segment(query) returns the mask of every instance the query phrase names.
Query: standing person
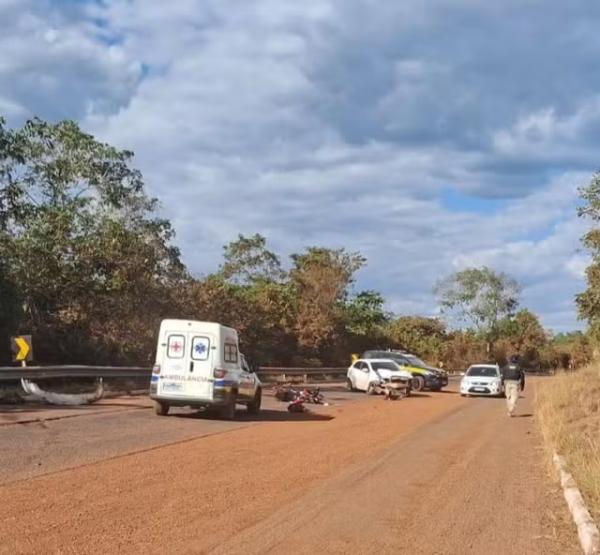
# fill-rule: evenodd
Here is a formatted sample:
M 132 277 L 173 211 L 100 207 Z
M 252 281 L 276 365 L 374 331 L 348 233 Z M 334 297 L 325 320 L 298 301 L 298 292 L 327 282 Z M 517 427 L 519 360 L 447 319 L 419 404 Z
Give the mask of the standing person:
M 520 391 L 524 390 L 525 384 L 525 376 L 520 364 L 519 356 L 512 356 L 506 365 L 502 368 L 502 374 L 505 392 L 508 414 L 511 418 L 514 414 Z

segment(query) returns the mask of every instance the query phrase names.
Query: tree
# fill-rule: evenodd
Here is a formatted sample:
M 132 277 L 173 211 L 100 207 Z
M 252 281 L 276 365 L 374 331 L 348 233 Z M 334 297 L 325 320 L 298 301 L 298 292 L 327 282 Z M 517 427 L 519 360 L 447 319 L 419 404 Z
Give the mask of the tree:
M 498 324 L 501 319 L 511 316 L 518 305 L 520 292 L 520 286 L 515 280 L 503 272 L 496 272 L 486 266 L 479 268 L 470 268 L 453 274 L 438 283 L 434 290 L 441 308 L 450 312 L 463 322 L 470 323 L 487 342 L 487 352 L 490 353 L 498 333 Z
M 591 335 L 598 341 L 600 337 L 600 229 L 597 224 L 600 220 L 600 172 L 596 172 L 588 185 L 580 189 L 580 197 L 584 203 L 578 210 L 578 216 L 589 218 L 593 224 L 592 229 L 585 234 L 581 240 L 591 255 L 591 263 L 586 270 L 587 290 L 575 296 L 578 309 L 579 317 L 589 322 Z
M 480 363 L 486 358 L 486 347 L 483 341 L 472 331 L 468 330 L 466 331 L 456 331 L 449 334 L 442 346 L 441 351 L 441 358 L 444 364 L 444 368 L 453 371 L 465 371 L 471 364 Z
M 382 295 L 378 292 L 369 290 L 360 292 L 347 302 L 344 308 L 346 320 L 346 329 L 352 334 L 367 336 L 372 335 L 384 325 L 388 320 L 388 316 L 384 311 L 383 306 L 385 301 Z
M 444 323 L 437 319 L 419 316 L 403 316 L 390 321 L 386 329 L 386 334 L 389 338 L 391 343 L 401 348 L 417 354 L 422 357 L 439 359 L 444 341 L 446 340 L 446 332 Z
M 522 357 L 524 365 L 530 367 L 539 367 L 541 351 L 548 341 L 547 333 L 542 326 L 537 316 L 527 309 L 522 309 L 515 314 L 513 318 L 506 318 L 498 322 L 498 336 L 504 339 L 505 343 L 503 351 L 503 357 L 518 354 Z
M 279 257 L 274 253 L 266 248 L 266 239 L 258 233 L 248 238 L 240 234 L 236 241 L 231 242 L 224 247 L 224 262 L 221 267 L 221 272 L 225 278 L 233 282 L 247 284 L 261 280 L 279 282 L 285 277 L 285 273 L 282 269 Z
M 557 361 L 556 366 L 560 366 L 564 369 L 576 369 L 588 363 L 592 360 L 594 354 L 591 339 L 588 334 L 578 331 L 561 333 L 553 337 L 549 346 L 555 354 Z
M 173 310 L 173 294 L 186 275 L 177 249 L 170 244 L 173 234 L 170 223 L 154 216 L 158 201 L 145 195 L 141 173 L 130 166 L 133 154 L 100 142 L 69 120 L 53 124 L 34 118 L 19 129 L 7 129 L 0 120 L 0 253 L 7 282 L 16 285 L 22 309 L 22 327 L 36 334 L 36 352 L 41 360 L 67 362 L 92 360 L 96 362 L 149 361 L 158 319 Z
M 304 253 L 292 255 L 293 266 L 290 275 L 297 299 L 297 319 L 295 327 L 299 345 L 315 356 L 323 353 L 324 348 L 330 345 L 343 331 L 343 307 L 348 295 L 348 289 L 353 280 L 354 273 L 364 265 L 365 259 L 358 253 L 348 253 L 343 249 L 335 250 L 310 246 Z

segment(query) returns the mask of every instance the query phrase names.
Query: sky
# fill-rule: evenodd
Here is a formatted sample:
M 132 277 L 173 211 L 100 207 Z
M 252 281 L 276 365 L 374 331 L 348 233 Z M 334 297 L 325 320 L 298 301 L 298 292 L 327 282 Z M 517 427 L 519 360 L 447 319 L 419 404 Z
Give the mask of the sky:
M 223 245 L 242 234 L 261 233 L 282 257 L 314 245 L 362 252 L 369 265 L 358 273 L 355 288 L 380 290 L 387 298 L 387 309 L 400 314 L 437 314 L 432 288 L 438 279 L 466 267 L 486 265 L 514 276 L 523 285 L 522 304 L 538 313 L 546 327 L 558 332 L 580 327 L 573 299 L 585 287 L 584 270 L 589 260 L 579 240 L 590 224 L 576 216 L 577 191 L 600 165 L 600 3 L 583 0 L 505 0 L 496 3 L 473 0 L 307 0 L 292 2 L 285 0 L 102 0 L 0 0 L 0 113 L 15 127 L 33 115 L 52 121 L 70 118 L 104 141 L 135 152 L 135 165 L 143 172 L 149 194 L 160 198 L 163 213 L 172 220 L 185 263 L 197 276 L 212 272 L 220 263 Z

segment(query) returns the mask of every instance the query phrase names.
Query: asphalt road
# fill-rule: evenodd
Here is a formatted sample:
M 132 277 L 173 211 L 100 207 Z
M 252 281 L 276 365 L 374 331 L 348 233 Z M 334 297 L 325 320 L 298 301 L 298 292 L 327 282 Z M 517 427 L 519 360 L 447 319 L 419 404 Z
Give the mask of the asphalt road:
M 0 426 L 0 444 L 3 455 L 0 467 L 5 485 L 0 486 L 0 553 L 286 553 L 563 554 L 578 553 L 576 538 L 559 491 L 547 474 L 531 401 L 531 382 L 515 419 L 507 418 L 502 399 L 465 399 L 452 392 L 426 394 L 396 402 L 341 392 L 333 407 L 319 407 L 309 415 L 289 415 L 271 401 L 264 421 L 241 420 L 233 423 L 190 417 L 157 418 L 147 408 L 69 418 L 38 424 Z
M 0 485 L 24 479 L 172 444 L 180 443 L 253 425 L 263 422 L 298 420 L 298 416 L 286 412 L 286 403 L 277 402 L 270 394 L 266 394 L 263 403 L 263 409 L 258 416 L 248 415 L 243 407 L 239 406 L 235 421 L 220 420 L 209 413 L 201 413 L 184 408 L 172 408 L 169 417 L 158 417 L 154 414 L 150 400 L 146 396 L 113 399 L 82 407 L 53 407 L 34 405 L 0 406 Z M 321 386 L 326 396 L 326 401 L 337 406 L 363 399 L 362 395 L 348 392 L 341 386 Z M 312 410 L 317 414 L 326 408 L 312 406 Z

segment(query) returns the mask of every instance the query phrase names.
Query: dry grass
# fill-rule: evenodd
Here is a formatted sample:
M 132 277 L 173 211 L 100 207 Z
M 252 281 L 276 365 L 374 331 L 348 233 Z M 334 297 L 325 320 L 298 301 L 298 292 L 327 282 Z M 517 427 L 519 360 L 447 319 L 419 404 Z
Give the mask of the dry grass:
M 596 364 L 573 373 L 562 373 L 542 381 L 538 384 L 536 398 L 537 412 L 543 435 L 549 450 L 555 450 L 567 459 L 568 467 L 580 489 L 596 522 L 600 522 L 600 365 Z

